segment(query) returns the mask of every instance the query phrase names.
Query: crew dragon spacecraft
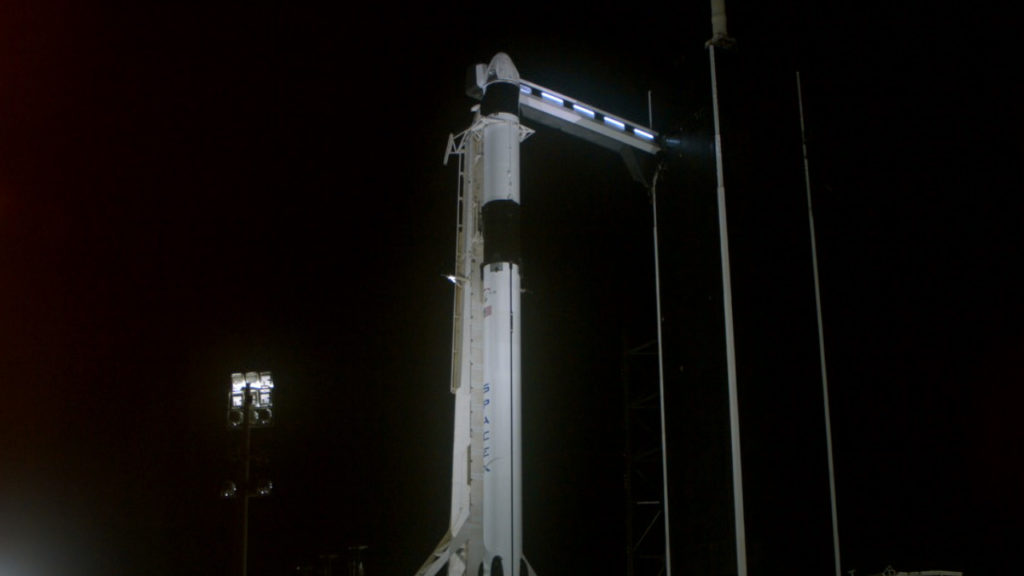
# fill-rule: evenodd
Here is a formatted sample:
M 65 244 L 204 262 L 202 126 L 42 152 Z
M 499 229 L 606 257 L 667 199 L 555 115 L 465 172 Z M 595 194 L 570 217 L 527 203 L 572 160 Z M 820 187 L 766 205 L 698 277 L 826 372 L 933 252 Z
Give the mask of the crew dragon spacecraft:
M 522 513 L 520 243 L 520 143 L 534 132 L 520 123 L 520 116 L 622 153 L 634 178 L 643 182 L 642 158 L 654 156 L 660 149 L 656 132 L 522 79 L 508 55 L 499 53 L 488 63 L 471 67 L 467 91 L 482 102 L 473 107 L 474 119 L 469 129 L 449 139 L 445 160 L 454 155 L 459 157 L 460 176 L 455 273 L 447 277 L 455 284 L 451 391 L 455 396 L 450 526 L 438 545 L 415 576 L 434 576 L 447 565 L 448 575 L 527 576 L 534 574 L 522 552 Z

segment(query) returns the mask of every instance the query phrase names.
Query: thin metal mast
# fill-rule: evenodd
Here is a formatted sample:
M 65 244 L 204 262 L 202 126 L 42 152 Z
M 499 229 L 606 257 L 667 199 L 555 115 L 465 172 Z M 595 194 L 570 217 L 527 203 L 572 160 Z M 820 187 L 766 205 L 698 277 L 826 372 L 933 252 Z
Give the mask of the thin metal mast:
M 734 512 L 737 576 L 747 576 L 740 435 L 732 301 L 724 176 L 715 54 L 716 46 L 726 46 L 732 42 L 727 33 L 725 6 L 724 0 L 711 0 L 713 36 L 708 42 L 711 76 L 715 138 L 717 192 L 723 291 L 723 299 L 729 402 Z
M 801 136 L 811 249 L 817 319 L 818 337 L 823 397 L 823 405 L 827 450 L 834 554 L 835 575 L 841 576 L 840 547 L 838 525 L 836 489 L 832 436 L 831 431 L 829 393 L 827 375 L 820 287 L 815 225 L 813 212 L 804 116 L 802 98 L 802 86 L 799 70 L 796 70 L 796 77 Z
M 666 420 L 662 326 L 662 317 L 660 287 L 660 264 L 658 243 L 656 189 L 658 177 L 660 173 L 660 167 L 655 173 L 650 187 L 652 208 L 652 220 L 654 254 L 657 327 L 659 391 L 660 400 L 659 405 L 660 412 L 663 498 L 663 510 L 665 541 L 665 576 L 671 576 L 671 555 L 669 509 L 669 490 L 667 460 Z
M 669 490 L 667 460 L 667 424 L 666 420 L 662 324 L 662 316 L 660 286 L 660 266 L 658 234 L 658 217 L 656 195 L 656 188 L 661 169 L 659 165 L 654 174 L 650 188 L 652 211 L 653 252 L 655 272 L 655 291 L 656 301 L 659 391 L 660 433 L 662 463 L 663 511 L 665 542 L 665 576 L 672 576 L 671 566 L 670 526 L 669 511 Z M 648 127 L 653 127 L 652 93 L 649 89 L 647 93 L 648 107 Z
M 241 562 L 241 576 L 247 576 L 248 538 L 248 521 L 251 475 L 251 422 L 250 413 L 252 409 L 253 401 L 250 383 L 246 381 L 244 392 L 243 417 L 244 439 L 244 451 L 243 455 L 244 469 L 242 503 L 242 539 Z

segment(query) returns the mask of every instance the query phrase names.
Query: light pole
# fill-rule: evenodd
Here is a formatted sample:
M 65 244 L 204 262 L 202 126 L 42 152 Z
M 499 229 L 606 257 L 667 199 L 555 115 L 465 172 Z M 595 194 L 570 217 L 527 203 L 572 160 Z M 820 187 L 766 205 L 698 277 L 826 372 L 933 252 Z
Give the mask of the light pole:
M 254 486 L 251 480 L 251 429 L 271 426 L 273 418 L 273 390 L 274 386 L 270 372 L 232 373 L 229 394 L 227 421 L 229 429 L 241 429 L 243 433 L 243 475 L 241 484 L 242 518 L 241 576 L 247 576 L 248 516 L 248 506 L 250 497 L 270 495 L 272 484 L 269 480 L 262 480 Z M 239 495 L 235 483 L 228 481 L 221 496 L 231 498 Z
M 365 576 L 365 570 L 362 558 L 362 553 L 369 547 L 364 544 L 349 546 L 348 550 L 349 552 L 349 576 Z
M 707 42 L 710 63 L 716 163 L 717 194 L 723 293 L 723 308 L 729 403 L 735 537 L 737 576 L 747 576 L 746 532 L 745 527 L 739 411 L 733 312 L 723 160 L 716 58 L 716 48 L 727 48 L 736 42 L 728 35 L 725 0 L 711 0 L 713 37 Z

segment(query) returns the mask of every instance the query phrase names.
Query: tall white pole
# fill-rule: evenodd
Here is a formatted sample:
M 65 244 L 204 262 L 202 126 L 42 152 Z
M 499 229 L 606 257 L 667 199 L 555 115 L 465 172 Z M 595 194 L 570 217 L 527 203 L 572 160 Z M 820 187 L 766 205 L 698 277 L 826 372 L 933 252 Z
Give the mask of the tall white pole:
M 827 376 L 820 287 L 815 227 L 813 211 L 808 159 L 802 98 L 802 85 L 799 71 L 796 71 L 797 90 L 803 160 L 811 246 L 817 320 L 819 350 L 824 409 L 824 417 L 826 438 L 833 538 L 835 575 L 841 576 L 840 547 L 838 525 L 836 489 L 830 415 L 830 406 Z
M 737 576 L 747 576 L 742 475 L 740 430 L 738 402 L 732 300 L 725 190 L 715 54 L 716 46 L 726 45 L 731 42 L 727 33 L 724 0 L 712 0 L 712 17 L 713 37 L 708 43 L 710 61 L 715 139 L 717 190 L 723 293 L 723 302 L 726 348 L 730 422 L 736 556 Z
M 656 301 L 658 354 L 658 360 L 661 437 L 663 496 L 663 513 L 665 540 L 665 576 L 671 576 L 671 555 L 669 509 L 669 491 L 667 458 L 666 419 L 662 327 L 662 317 L 660 291 L 660 263 L 658 243 L 656 189 L 660 168 L 655 172 L 650 189 L 652 206 Z

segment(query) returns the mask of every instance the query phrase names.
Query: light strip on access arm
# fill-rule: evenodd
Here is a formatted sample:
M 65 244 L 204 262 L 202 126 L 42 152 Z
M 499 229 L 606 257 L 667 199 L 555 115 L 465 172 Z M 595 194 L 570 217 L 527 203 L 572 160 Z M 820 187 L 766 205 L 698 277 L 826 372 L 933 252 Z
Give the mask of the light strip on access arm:
M 544 99 L 554 103 L 560 106 L 564 106 L 565 102 L 563 98 L 550 94 L 547 92 L 542 91 L 540 96 Z
M 643 139 L 650 141 L 654 141 L 654 135 L 638 128 L 634 127 L 633 131 L 635 135 Z
M 591 119 L 594 119 L 596 115 L 594 111 L 575 103 L 572 106 L 573 110 L 574 110 L 580 114 L 585 116 Z
M 607 116 L 604 117 L 604 122 L 609 125 L 614 127 L 620 130 L 625 130 L 626 126 L 623 122 Z
M 522 117 L 568 133 L 612 150 L 620 151 L 624 145 L 652 155 L 660 150 L 657 133 L 636 123 L 625 120 L 567 96 L 524 80 L 520 80 L 520 106 Z

